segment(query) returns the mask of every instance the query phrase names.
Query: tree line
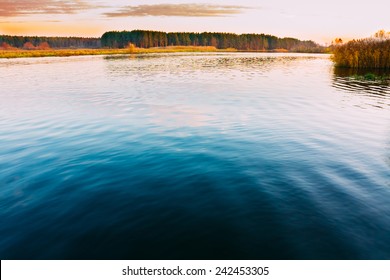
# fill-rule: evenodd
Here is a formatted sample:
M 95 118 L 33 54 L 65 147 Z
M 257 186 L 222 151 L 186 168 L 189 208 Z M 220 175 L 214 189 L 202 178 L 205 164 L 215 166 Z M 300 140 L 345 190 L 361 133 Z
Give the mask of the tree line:
M 126 48 L 130 43 L 141 48 L 159 47 L 174 46 L 212 46 L 221 49 L 234 48 L 238 50 L 261 51 L 280 49 L 297 52 L 321 52 L 323 48 L 312 41 L 302 41 L 295 38 L 279 38 L 273 35 L 259 34 L 242 34 L 240 35 L 232 33 L 215 33 L 205 32 L 201 33 L 181 32 L 172 32 L 168 33 L 155 31 L 141 30 L 134 30 L 132 31 L 112 31 L 104 33 L 101 38 L 102 47 L 111 48 Z
M 142 48 L 176 46 L 211 46 L 220 49 L 224 49 L 233 48 L 238 50 L 253 51 L 266 51 L 280 49 L 295 52 L 322 52 L 324 48 L 312 41 L 302 41 L 295 38 L 279 38 L 273 35 L 259 34 L 250 34 L 218 33 L 205 32 L 201 33 L 179 32 L 172 32 L 168 33 L 164 32 L 139 30 L 131 31 L 112 31 L 104 33 L 101 38 L 65 37 L 16 36 L 0 35 L 0 48 L 5 49 L 19 48 L 28 49 L 43 49 L 52 48 L 56 49 L 75 48 L 89 48 L 93 49 L 102 48 L 125 48 L 132 44 L 137 47 Z
M 18 36 L 0 35 L 0 47 L 7 48 L 21 48 L 32 49 L 33 47 L 38 48 L 42 46 L 53 48 L 101 48 L 101 42 L 100 38 L 94 38 L 72 37 L 51 37 L 29 36 Z

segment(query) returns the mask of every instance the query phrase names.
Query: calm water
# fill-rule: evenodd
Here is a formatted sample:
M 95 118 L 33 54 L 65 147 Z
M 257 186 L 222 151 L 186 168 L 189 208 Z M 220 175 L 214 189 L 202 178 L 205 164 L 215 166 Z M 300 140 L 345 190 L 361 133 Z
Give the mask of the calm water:
M 20 59 L 0 60 L 0 259 L 337 259 L 390 259 L 390 84 L 358 81 L 336 72 L 326 55 L 247 54 L 162 55 Z

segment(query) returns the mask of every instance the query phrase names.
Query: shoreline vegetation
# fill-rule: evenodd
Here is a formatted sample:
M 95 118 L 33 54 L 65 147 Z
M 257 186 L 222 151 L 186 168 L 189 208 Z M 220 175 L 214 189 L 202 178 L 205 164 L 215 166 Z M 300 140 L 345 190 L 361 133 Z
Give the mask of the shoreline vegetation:
M 216 49 L 215 47 L 191 46 L 160 47 L 154 48 L 139 48 L 130 46 L 127 48 L 120 48 L 110 49 L 106 48 L 92 49 L 36 49 L 32 50 L 20 49 L 0 49 L 0 58 L 16 58 L 39 57 L 61 57 L 74 56 L 97 55 L 119 55 L 136 54 L 159 53 L 168 53 L 191 52 L 235 52 L 238 50 L 232 49 Z
M 52 48 L 44 49 L 22 49 L 12 48 L 2 49 L 0 46 L 0 59 L 22 58 L 43 57 L 62 57 L 75 56 L 98 55 L 117 55 L 140 54 L 165 53 L 173 53 L 188 52 L 192 53 L 201 52 L 214 52 L 218 53 L 233 52 L 254 52 L 261 53 L 259 52 L 278 53 L 286 53 L 290 51 L 283 49 L 278 49 L 263 51 L 244 51 L 231 48 L 223 49 L 219 49 L 209 46 L 171 46 L 163 47 L 141 48 L 136 47 L 130 44 L 127 48 L 110 48 L 88 49 L 50 49 Z
M 4 35 L 0 35 L 0 58 L 38 57 L 63 56 L 99 55 L 159 53 L 188 52 L 290 52 L 313 53 L 323 53 L 325 48 L 312 41 L 303 41 L 293 38 L 279 38 L 273 35 L 257 34 L 243 34 L 239 35 L 232 33 L 208 33 L 210 32 L 199 33 L 181 32 L 171 33 L 143 30 L 134 30 L 132 31 L 112 31 L 104 33 L 101 38 L 63 37 L 14 36 Z
M 385 32 L 384 30 L 380 30 L 373 36 L 374 37 L 350 41 L 346 43 L 338 43 L 334 46 L 332 51 L 333 53 L 332 59 L 336 67 L 359 69 L 377 69 L 390 70 L 390 32 Z

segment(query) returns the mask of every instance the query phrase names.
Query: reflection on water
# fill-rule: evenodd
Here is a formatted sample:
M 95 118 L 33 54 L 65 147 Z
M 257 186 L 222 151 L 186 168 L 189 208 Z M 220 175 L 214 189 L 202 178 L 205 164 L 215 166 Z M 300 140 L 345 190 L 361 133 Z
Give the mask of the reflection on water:
M 390 73 L 389 70 L 383 69 L 359 69 L 340 67 L 335 67 L 333 68 L 334 74 L 335 76 L 342 77 L 365 76 L 363 75 L 369 74 L 371 73 L 376 75 L 377 76 L 382 76 L 389 77 Z
M 374 106 L 380 108 L 387 109 L 390 105 L 390 72 L 382 69 L 354 69 L 334 67 L 333 86 L 338 89 L 344 91 L 342 92 L 350 93 L 362 96 L 362 101 L 367 105 Z M 373 74 L 378 77 L 382 77 L 384 78 L 372 81 L 364 79 L 364 75 L 370 75 Z
M 175 54 L 158 54 L 119 56 L 108 56 L 104 58 L 110 61 L 114 60 L 118 63 L 111 63 L 107 64 L 111 73 L 116 75 L 121 73 L 144 74 L 147 72 L 151 74 L 159 73 L 167 70 L 171 73 L 182 74 L 183 69 L 189 72 L 198 71 L 218 70 L 217 72 L 229 70 L 239 70 L 244 72 L 257 71 L 266 72 L 275 67 L 283 67 L 285 70 L 288 69 L 284 67 L 298 60 L 300 61 L 318 59 L 316 55 L 303 57 L 293 54 L 287 57 L 279 54 L 248 57 L 249 56 L 241 56 L 237 55 L 233 60 L 230 55 L 220 53 L 204 55 L 205 54 L 183 54 L 177 53 Z M 133 60 L 134 63 L 126 63 L 127 60 Z M 174 56 L 174 61 L 171 60 Z
M 390 259 L 390 132 L 389 85 L 354 80 L 334 72 L 332 64 L 326 55 L 271 54 L 235 54 L 168 54 L 98 57 L 79 57 L 0 60 L 0 97 L 0 258 L 5 259 L 323 259 Z

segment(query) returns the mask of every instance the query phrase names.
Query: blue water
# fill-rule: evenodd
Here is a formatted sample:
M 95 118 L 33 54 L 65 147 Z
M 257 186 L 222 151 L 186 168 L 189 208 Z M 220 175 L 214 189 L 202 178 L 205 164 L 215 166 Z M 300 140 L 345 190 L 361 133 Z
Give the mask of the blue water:
M 361 81 L 337 73 L 327 55 L 251 54 L 170 54 L 128 56 L 12 59 L 0 62 L 0 259 L 390 259 L 390 85 L 386 82 Z

